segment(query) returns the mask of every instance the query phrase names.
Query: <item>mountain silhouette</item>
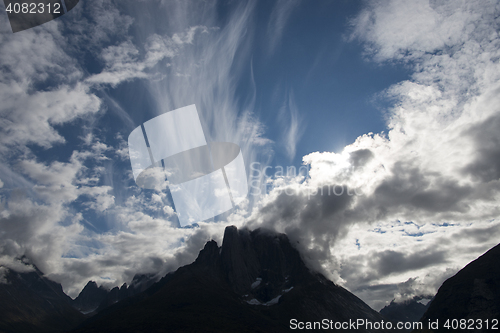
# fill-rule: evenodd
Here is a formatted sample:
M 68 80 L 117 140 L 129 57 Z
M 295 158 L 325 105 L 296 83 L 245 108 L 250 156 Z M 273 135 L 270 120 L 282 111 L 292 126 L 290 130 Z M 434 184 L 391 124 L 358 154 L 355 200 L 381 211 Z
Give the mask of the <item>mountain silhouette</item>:
M 231 226 L 226 228 L 221 248 L 215 241 L 209 241 L 201 251 L 195 262 L 167 275 L 144 292 L 123 300 L 101 311 L 82 325 L 76 332 L 284 332 L 290 330 L 290 320 L 295 319 L 299 322 L 319 322 L 326 319 L 336 322 L 363 319 L 378 322 L 385 320 L 382 316 L 348 291 L 307 268 L 296 249 L 292 246 L 286 235 L 259 229 L 252 231 Z M 360 328 L 357 332 L 369 332 Z
M 10 333 L 37 332 L 60 332 L 67 331 L 75 327 L 85 319 L 85 316 L 72 307 L 72 299 L 64 293 L 61 285 L 46 278 L 34 265 L 30 265 L 33 271 L 25 272 L 16 272 L 10 269 L 5 268 L 4 283 L 0 283 L 0 332 Z
M 85 287 L 82 290 L 78 296 L 74 301 L 73 305 L 76 309 L 85 314 L 91 313 L 97 310 L 99 307 L 106 299 L 108 297 L 109 291 L 102 287 L 98 287 L 95 281 L 89 281 Z
M 379 311 L 381 315 L 388 319 L 394 323 L 402 322 L 405 323 L 414 322 L 418 322 L 421 318 L 431 303 L 429 302 L 425 305 L 419 302 L 420 300 L 424 299 L 428 299 L 432 297 L 428 297 L 416 296 L 414 298 L 410 299 L 400 302 L 391 301 L 391 303 Z

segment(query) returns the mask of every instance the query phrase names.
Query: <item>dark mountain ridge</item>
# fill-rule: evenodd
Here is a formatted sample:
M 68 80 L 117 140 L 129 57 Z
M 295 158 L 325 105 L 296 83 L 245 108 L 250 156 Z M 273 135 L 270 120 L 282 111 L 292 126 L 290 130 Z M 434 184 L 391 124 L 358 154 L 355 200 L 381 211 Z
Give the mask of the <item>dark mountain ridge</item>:
M 86 318 L 82 314 L 72 307 L 72 299 L 64 293 L 61 285 L 44 277 L 42 272 L 32 265 L 33 270 L 28 272 L 16 272 L 10 269 L 6 269 L 5 279 L 7 283 L 0 283 L 0 332 L 10 332 L 14 333 L 33 332 L 58 332 L 67 331 L 73 328 L 82 322 Z
M 98 287 L 96 282 L 92 281 L 89 281 L 72 303 L 75 308 L 84 314 L 91 316 L 113 304 L 125 299 L 133 296 L 144 291 L 152 285 L 158 280 L 155 274 L 137 274 L 133 279 L 129 287 L 125 282 L 121 287 L 115 287 L 109 290 L 101 286 Z
M 328 280 L 320 274 L 311 272 L 305 265 L 296 249 L 292 247 L 286 235 L 275 233 L 260 229 L 252 231 L 245 229 L 239 230 L 235 227 L 226 227 L 222 247 L 214 241 L 208 242 L 194 263 L 180 268 L 174 272 L 169 274 L 144 292 L 112 305 L 87 321 L 77 332 L 166 332 L 282 332 L 290 330 L 290 319 L 295 319 L 299 322 L 320 322 L 325 319 L 335 322 L 363 319 L 373 322 L 381 322 L 384 318 L 358 298 L 343 288 Z M 360 328 L 359 332 L 371 331 Z

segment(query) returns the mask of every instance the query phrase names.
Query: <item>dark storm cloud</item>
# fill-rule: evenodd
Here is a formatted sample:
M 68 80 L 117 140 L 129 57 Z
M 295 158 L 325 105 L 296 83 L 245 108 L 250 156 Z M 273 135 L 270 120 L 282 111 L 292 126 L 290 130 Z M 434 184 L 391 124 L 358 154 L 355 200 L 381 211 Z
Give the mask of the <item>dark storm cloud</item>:
M 464 134 L 471 137 L 476 146 L 476 155 L 473 161 L 463 168 L 463 172 L 483 182 L 495 181 L 500 179 L 500 115 L 495 115 L 465 131 Z M 500 93 L 500 89 L 495 92 Z
M 444 281 L 456 273 L 458 269 L 434 270 L 430 271 L 425 277 L 411 277 L 400 283 L 381 283 L 376 279 L 383 276 L 372 270 L 369 275 L 359 270 L 354 269 L 350 271 L 351 276 L 345 276 L 348 280 L 347 287 L 355 294 L 373 307 L 374 309 L 379 310 L 389 303 L 392 300 L 399 302 L 416 297 L 428 298 L 432 297 Z M 360 275 L 362 278 L 357 279 Z
M 367 255 L 363 255 L 351 256 L 348 262 L 341 267 L 343 278 L 347 280 L 349 286 L 365 286 L 370 285 L 377 280 L 393 274 L 398 274 L 429 267 L 440 264 L 446 263 L 447 252 L 443 250 L 426 249 L 422 251 L 416 251 L 412 253 L 407 253 L 391 250 L 373 252 Z
M 343 212 L 349 205 L 352 201 L 352 196 L 348 195 L 347 189 L 343 187 L 341 192 L 339 185 L 337 193 L 340 195 L 335 194 L 333 188 L 328 186 L 324 186 L 311 193 L 304 191 L 298 192 L 294 189 L 287 189 L 280 192 L 272 203 L 264 206 L 260 211 L 264 223 L 271 223 L 275 221 L 283 221 L 294 220 L 300 224 L 307 224 L 315 229 L 330 228 L 332 224 L 326 222 L 336 214 Z
M 306 201 L 302 211 L 300 213 L 300 217 L 303 223 L 312 223 L 312 221 L 326 221 L 338 213 L 346 209 L 352 201 L 352 196 L 348 195 L 347 191 L 343 188 L 344 193 L 337 195 L 332 187 L 326 186 L 320 188 L 316 194 Z M 324 226 L 327 227 L 331 224 L 326 224 L 318 224 L 318 227 Z
M 378 284 L 376 285 L 361 285 L 357 288 L 351 291 L 360 297 L 364 301 L 371 305 L 375 310 L 379 310 L 389 303 L 382 300 L 387 299 L 387 295 L 395 295 L 398 291 L 398 284 Z
M 353 201 L 353 197 L 346 186 L 334 188 L 330 186 L 324 186 L 312 192 L 288 188 L 279 192 L 274 199 L 260 210 L 257 218 L 248 222 L 248 226 L 252 228 L 260 226 L 286 233 L 291 240 L 302 250 L 305 257 L 311 259 L 311 264 L 317 266 L 317 260 L 326 260 L 329 256 L 329 249 L 338 235 L 342 233 L 349 222 L 350 212 L 349 208 Z
M 416 278 L 409 278 L 408 280 L 402 283 L 397 284 L 398 290 L 400 294 L 404 297 L 408 297 L 412 295 L 414 292 L 414 288 L 416 280 Z
M 407 254 L 396 251 L 388 250 L 382 252 L 378 252 L 372 255 L 373 268 L 374 268 L 379 276 L 389 275 L 395 273 L 400 273 L 408 271 L 415 270 L 422 268 L 430 267 L 434 265 L 446 262 L 446 251 L 435 251 L 429 250 Z
M 500 234 L 500 224 L 492 224 L 491 226 L 484 228 L 467 228 L 460 231 L 454 234 L 451 241 L 459 244 L 465 242 L 470 244 L 474 243 L 478 244 L 487 243 L 494 239 L 498 239 L 497 242 L 500 241 L 498 237 Z
M 425 174 L 418 168 L 407 163 L 396 162 L 392 170 L 393 176 L 384 180 L 376 189 L 370 200 L 374 206 L 378 208 L 381 213 L 386 212 L 390 207 L 407 206 L 407 207 L 431 212 L 442 212 L 453 211 L 464 212 L 468 210 L 468 206 L 463 204 L 463 200 L 467 198 L 473 191 L 472 187 L 459 185 L 457 180 L 448 179 L 443 175 L 432 173 Z

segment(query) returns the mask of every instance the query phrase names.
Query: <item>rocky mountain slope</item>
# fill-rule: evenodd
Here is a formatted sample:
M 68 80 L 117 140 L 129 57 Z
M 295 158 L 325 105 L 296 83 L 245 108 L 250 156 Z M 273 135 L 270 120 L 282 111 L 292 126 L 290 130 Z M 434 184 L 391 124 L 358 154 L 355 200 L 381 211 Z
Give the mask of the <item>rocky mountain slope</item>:
M 101 311 L 109 306 L 127 298 L 135 295 L 144 291 L 157 281 L 156 280 L 155 275 L 139 274 L 134 277 L 129 287 L 125 282 L 121 287 L 115 287 L 110 290 L 107 289 L 102 286 L 98 287 L 95 281 L 89 281 L 86 286 L 82 290 L 78 296 L 72 303 L 75 308 L 84 314 L 91 316 Z
M 448 319 L 465 320 L 469 329 L 463 331 L 485 332 L 496 331 L 500 330 L 500 243 L 466 266 L 455 275 L 444 282 L 440 288 L 429 308 L 424 315 L 421 320 L 424 326 L 430 321 L 434 322 L 438 320 L 439 328 L 432 330 L 424 330 L 421 332 L 448 332 L 453 331 L 453 326 L 450 328 L 443 327 Z M 496 330 L 491 330 L 492 320 L 497 320 Z
M 430 302 L 425 305 L 419 302 L 423 297 L 416 296 L 412 299 L 406 300 L 402 302 L 395 302 L 394 300 L 387 306 L 380 310 L 380 314 L 386 318 L 394 323 L 403 322 L 418 322 L 421 318 L 429 306 Z
M 101 286 L 102 287 L 97 286 L 96 282 L 90 280 L 82 290 L 78 296 L 74 301 L 73 305 L 76 309 L 85 314 L 91 313 L 97 310 L 99 306 L 103 303 L 108 295 L 109 291 Z
M 44 277 L 42 273 L 34 265 L 32 272 L 19 273 L 4 267 L 5 273 L 4 279 L 6 283 L 0 283 L 0 332 L 10 332 L 14 333 L 33 332 L 61 332 L 70 330 L 82 322 L 86 318 L 82 314 L 72 307 L 72 299 L 64 293 L 61 285 L 50 280 Z

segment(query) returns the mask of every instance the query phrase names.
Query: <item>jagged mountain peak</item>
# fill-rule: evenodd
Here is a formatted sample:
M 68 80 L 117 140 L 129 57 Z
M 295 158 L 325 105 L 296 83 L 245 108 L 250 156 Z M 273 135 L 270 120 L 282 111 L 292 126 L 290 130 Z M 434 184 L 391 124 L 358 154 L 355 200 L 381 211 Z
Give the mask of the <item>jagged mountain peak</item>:
M 307 269 L 298 252 L 290 243 L 287 236 L 263 229 L 252 230 L 231 226 L 226 228 L 221 246 L 212 240 L 206 243 L 193 263 L 168 274 L 158 282 L 142 293 L 110 306 L 95 317 L 77 332 L 134 332 L 139 329 L 154 332 L 165 330 L 176 332 L 212 330 L 234 332 L 281 332 L 288 331 L 290 318 L 296 318 L 302 321 L 320 321 L 326 318 L 335 321 L 343 321 L 355 318 L 362 318 L 373 321 L 382 321 L 383 317 L 345 289 L 336 285 L 319 274 L 315 274 Z
M 108 293 L 108 290 L 102 286 L 98 286 L 95 281 L 89 281 L 80 293 L 73 303 L 74 307 L 84 314 L 90 313 L 96 310 L 106 297 Z
M 251 231 L 245 228 L 239 230 L 233 226 L 225 228 L 224 237 L 220 254 L 220 258 L 222 269 L 235 292 L 240 295 L 248 295 L 249 300 L 254 300 L 264 303 L 268 302 L 282 294 L 282 290 L 290 288 L 293 281 L 303 275 L 307 270 L 301 259 L 299 254 L 291 245 L 286 235 L 270 231 L 266 229 L 258 229 Z
M 430 305 L 430 302 L 423 304 L 419 302 L 423 299 L 431 299 L 433 296 L 415 296 L 415 297 L 404 300 L 397 302 L 394 298 L 390 304 L 381 309 L 380 312 L 383 316 L 395 323 L 400 322 L 415 322 L 419 321 L 422 316 Z
M 210 263 L 215 260 L 219 253 L 219 248 L 217 244 L 214 240 L 210 240 L 212 241 L 207 242 L 204 247 L 200 252 L 195 262 L 200 263 Z

